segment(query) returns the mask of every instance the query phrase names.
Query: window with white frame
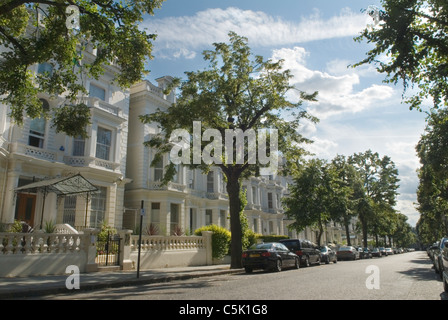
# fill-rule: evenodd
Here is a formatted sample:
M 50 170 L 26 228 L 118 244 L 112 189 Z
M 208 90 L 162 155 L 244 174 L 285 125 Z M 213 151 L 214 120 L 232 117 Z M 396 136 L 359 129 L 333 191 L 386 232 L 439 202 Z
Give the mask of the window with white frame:
M 107 188 L 105 187 L 96 187 L 100 190 L 99 191 L 93 194 L 91 200 L 90 224 L 90 227 L 100 227 L 102 224 L 104 220 L 106 211 L 107 195 Z
M 153 181 L 162 181 L 163 177 L 164 169 L 163 163 L 163 159 L 161 159 L 155 164 L 154 169 L 154 177 Z
M 91 83 L 89 89 L 89 97 L 95 97 L 105 101 L 106 95 L 106 90 L 95 84 Z
M 72 155 L 75 156 L 84 156 L 85 154 L 85 140 L 82 136 L 78 136 L 74 138 L 73 139 L 73 148 Z
M 209 171 L 207 175 L 207 192 L 213 193 L 214 191 L 214 173 L 213 171 Z
M 257 190 L 255 186 L 253 186 L 252 189 L 252 202 L 253 204 L 257 204 L 258 203 L 257 198 Z
M 224 210 L 220 210 L 220 224 L 222 227 L 226 227 L 226 219 L 227 221 L 226 216 L 227 218 L 226 211 Z
M 206 209 L 205 212 L 205 225 L 211 225 L 212 223 L 212 209 Z
M 175 204 L 171 203 L 170 206 L 170 229 L 171 233 L 179 231 L 178 230 L 180 221 L 179 217 L 180 215 L 179 208 L 179 204 Z
M 47 122 L 44 116 L 41 117 L 32 119 L 30 123 L 29 136 L 28 141 L 28 145 L 35 147 L 42 148 L 44 148 L 45 137 L 46 127 Z M 48 111 L 49 109 L 49 104 L 46 100 L 42 99 L 39 100 L 42 102 L 42 107 L 44 111 Z
M 151 204 L 151 223 L 152 223 L 157 226 L 161 225 L 160 224 L 160 203 L 158 202 L 154 202 L 152 203 Z
M 270 192 L 267 193 L 268 203 L 268 208 L 271 209 L 273 208 L 273 200 L 272 193 Z
M 97 132 L 96 153 L 96 158 L 97 158 L 110 161 L 110 155 L 112 143 L 112 131 L 108 129 L 102 127 L 98 127 Z
M 77 196 L 71 195 L 64 197 L 64 204 L 63 219 L 63 223 L 71 225 L 73 227 L 75 227 L 76 205 L 77 201 Z

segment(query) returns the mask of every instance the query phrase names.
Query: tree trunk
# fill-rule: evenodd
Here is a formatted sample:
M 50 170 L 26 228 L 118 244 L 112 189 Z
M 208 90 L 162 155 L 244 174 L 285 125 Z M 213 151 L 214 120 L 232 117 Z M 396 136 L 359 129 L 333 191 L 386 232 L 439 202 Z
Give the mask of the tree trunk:
M 321 239 L 324 231 L 323 228 L 322 224 L 320 224 L 318 237 L 317 242 L 317 244 L 320 248 L 321 244 Z
M 227 190 L 229 198 L 230 221 L 231 241 L 231 268 L 233 269 L 242 268 L 242 234 L 240 216 L 241 203 L 240 196 L 240 188 L 239 175 L 235 174 L 227 175 Z
M 349 246 L 351 246 L 351 241 L 349 227 L 349 219 L 345 218 L 347 219 L 344 219 L 345 232 L 346 232 L 347 244 Z
M 363 246 L 365 247 L 369 247 L 367 246 L 368 230 L 368 225 L 366 220 L 365 222 L 365 217 L 362 218 L 364 219 L 360 219 L 361 221 L 362 226 L 363 242 Z

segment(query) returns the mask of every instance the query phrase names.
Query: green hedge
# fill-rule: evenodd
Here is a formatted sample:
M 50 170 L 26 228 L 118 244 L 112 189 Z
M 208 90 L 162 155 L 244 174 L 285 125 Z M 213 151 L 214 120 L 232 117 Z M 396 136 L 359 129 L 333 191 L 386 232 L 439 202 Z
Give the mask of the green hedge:
M 213 224 L 213 225 L 204 226 L 200 228 L 195 230 L 194 234 L 198 236 L 202 236 L 202 231 L 213 231 L 212 240 L 212 256 L 217 259 L 221 259 L 228 254 L 230 248 L 231 234 L 227 229 Z

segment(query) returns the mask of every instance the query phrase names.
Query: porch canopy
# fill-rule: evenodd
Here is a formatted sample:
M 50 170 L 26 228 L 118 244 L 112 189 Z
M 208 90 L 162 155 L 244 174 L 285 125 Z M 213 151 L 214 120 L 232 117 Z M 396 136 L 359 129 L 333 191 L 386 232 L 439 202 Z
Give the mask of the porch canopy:
M 44 193 L 50 193 L 52 192 L 58 195 L 73 195 L 85 193 L 92 193 L 98 191 L 98 188 L 92 184 L 80 174 L 77 174 L 70 177 L 64 177 L 52 179 L 44 180 L 28 184 L 24 186 L 15 189 L 16 192 L 31 192 L 40 191 Z
M 83 194 L 87 194 L 86 211 L 86 218 L 87 216 L 87 207 L 88 203 L 89 195 L 98 191 L 99 189 L 91 183 L 80 174 L 78 174 L 68 177 L 62 177 L 58 178 L 39 181 L 28 184 L 15 189 L 16 192 L 43 192 L 43 198 L 41 220 L 40 226 L 42 227 L 46 196 L 49 193 L 55 193 L 59 196 L 65 196 Z

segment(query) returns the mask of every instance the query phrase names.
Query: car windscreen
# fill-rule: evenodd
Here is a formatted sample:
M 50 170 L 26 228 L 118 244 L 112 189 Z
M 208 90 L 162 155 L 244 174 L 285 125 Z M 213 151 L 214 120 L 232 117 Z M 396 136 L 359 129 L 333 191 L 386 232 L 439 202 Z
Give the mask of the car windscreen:
M 282 244 L 286 246 L 289 250 L 293 251 L 294 250 L 300 250 L 300 246 L 298 241 L 281 241 Z
M 270 249 L 272 248 L 272 244 L 270 243 L 263 243 L 259 244 L 255 244 L 248 248 L 251 250 L 257 250 Z

